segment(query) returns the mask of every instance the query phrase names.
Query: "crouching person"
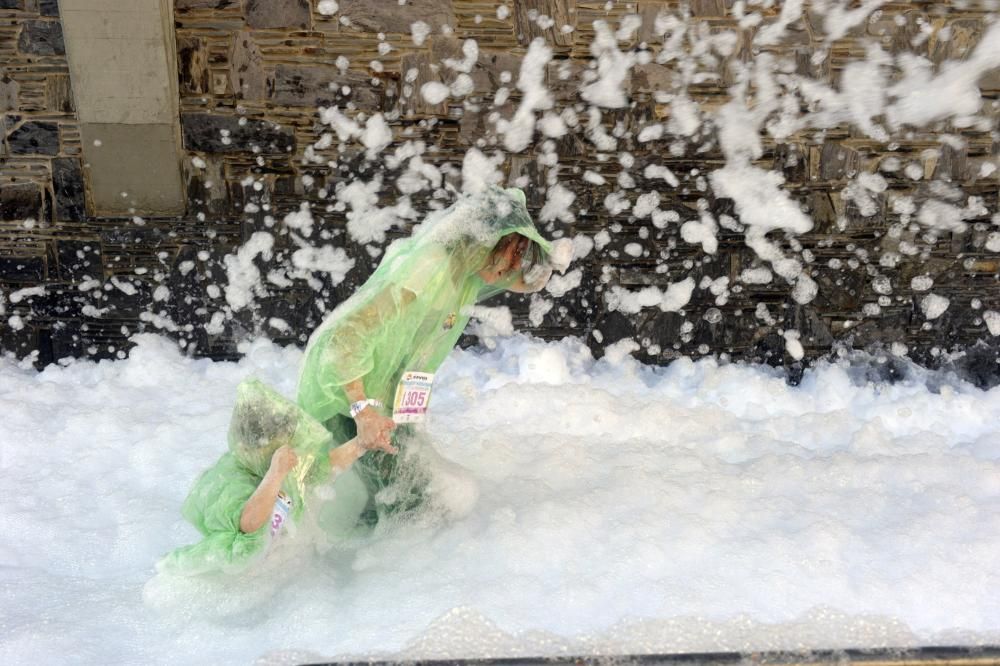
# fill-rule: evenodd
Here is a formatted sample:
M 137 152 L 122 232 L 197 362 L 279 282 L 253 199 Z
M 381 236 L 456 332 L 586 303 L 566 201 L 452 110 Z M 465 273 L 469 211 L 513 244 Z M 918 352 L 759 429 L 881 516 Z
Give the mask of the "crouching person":
M 228 451 L 196 480 L 183 505 L 181 514 L 200 531 L 203 540 L 168 553 L 156 566 L 160 572 L 183 575 L 194 575 L 213 572 L 236 573 L 244 569 L 266 553 L 270 545 L 302 519 L 318 487 L 324 486 L 333 499 L 323 512 L 324 530 L 332 536 L 346 536 L 352 533 L 368 500 L 368 492 L 351 467 L 367 451 L 358 437 L 339 445 L 325 427 L 294 404 L 256 380 L 249 380 L 240 385 L 228 436 Z M 395 451 L 388 445 L 375 444 L 385 452 Z

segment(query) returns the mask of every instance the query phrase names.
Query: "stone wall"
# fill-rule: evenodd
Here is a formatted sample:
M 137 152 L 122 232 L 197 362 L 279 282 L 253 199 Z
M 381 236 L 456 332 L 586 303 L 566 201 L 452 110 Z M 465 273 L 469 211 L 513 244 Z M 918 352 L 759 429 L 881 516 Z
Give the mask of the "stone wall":
M 996 376 L 996 344 L 982 313 L 1000 310 L 997 170 L 999 73 L 995 69 L 978 81 L 985 102 L 974 123 L 936 122 L 877 141 L 847 122 L 795 133 L 780 143 L 765 135 L 755 165 L 781 173 L 786 189 L 815 222 L 810 232 L 774 239 L 783 252 L 798 257 L 819 291 L 804 303 L 778 275 L 762 285 L 743 271 L 763 266 L 747 242 L 732 200 L 714 195 L 705 177 L 726 162 L 718 142 L 703 134 L 696 140 L 640 140 L 642 128 L 675 120 L 662 94 L 677 90 L 684 62 L 636 64 L 626 82 L 627 105 L 601 109 L 598 122 L 616 146 L 600 148 L 585 128 L 589 110 L 579 91 L 593 58 L 594 22 L 641 18 L 642 24 L 620 47 L 662 48 L 654 34 L 655 18 L 663 9 L 681 16 L 706 36 L 730 31 L 736 36 L 731 55 L 696 63 L 711 75 L 684 82 L 684 91 L 706 119 L 729 101 L 736 65 L 767 56 L 785 60 L 788 70 L 837 87 L 849 63 L 864 59 L 868 44 L 880 44 L 887 52 L 914 51 L 937 64 L 970 56 L 991 18 L 989 2 L 890 3 L 834 40 L 824 35 L 821 18 L 808 9 L 776 46 L 753 45 L 757 24 L 737 17 L 732 0 L 606 2 L 535 0 L 502 3 L 473 0 L 340 0 L 333 15 L 320 14 L 318 0 L 174 0 L 188 212 L 183 218 L 95 219 L 87 217 L 79 147 L 55 0 L 0 0 L 0 98 L 6 131 L 0 167 L 0 275 L 2 348 L 46 362 L 68 355 L 115 356 L 127 347 L 127 336 L 139 329 L 169 331 L 197 355 L 233 356 L 238 339 L 255 332 L 300 345 L 314 325 L 368 273 L 378 258 L 344 232 L 348 214 L 333 193 L 356 177 L 370 183 L 382 173 L 377 203 L 389 207 L 402 197 L 388 155 L 407 141 L 424 143 L 421 159 L 444 173 L 444 182 L 410 194 L 411 206 L 422 210 L 444 201 L 447 184 L 460 186 L 463 159 L 472 147 L 491 157 L 503 145 L 494 130 L 496 118 L 510 118 L 522 100 L 515 86 L 522 57 L 534 38 L 543 37 L 554 52 L 545 79 L 555 98 L 555 113 L 573 107 L 583 122 L 559 138 L 535 137 L 524 150 L 499 153 L 498 164 L 509 182 L 526 186 L 532 211 L 539 213 L 554 182 L 575 195 L 568 214 L 546 224 L 550 235 L 611 235 L 577 264 L 583 269 L 581 284 L 546 305 L 523 297 L 507 297 L 518 325 L 550 339 L 570 334 L 585 337 L 596 350 L 629 336 L 642 344 L 636 356 L 650 362 L 715 353 L 802 367 L 788 352 L 786 332 L 798 335 L 807 359 L 826 354 L 839 343 L 861 347 L 883 345 L 931 364 L 979 342 L 977 373 Z M 314 241 L 346 248 L 357 264 L 343 282 L 285 272 L 243 309 L 225 300 L 225 257 L 260 230 L 273 234 L 275 248 L 254 261 L 263 274 L 288 266 L 297 241 L 277 220 L 309 203 L 319 229 Z M 373 159 L 357 141 L 318 141 L 324 131 L 316 107 L 337 107 L 359 122 L 381 113 L 393 131 L 394 142 Z M 608 307 L 608 290 L 668 286 L 690 276 L 699 286 L 679 313 L 651 307 L 630 314 Z M 905 194 L 918 204 L 933 199 L 963 207 L 971 195 L 982 204 L 949 233 L 928 233 L 892 200 Z M 475 39 L 480 53 L 462 93 L 436 103 L 419 94 L 428 81 L 455 87 L 457 72 L 440 65 L 446 58 L 462 59 L 465 39 Z M 721 225 L 715 254 L 682 238 L 679 224 L 706 214 Z M 655 190 L 670 223 L 658 225 L 635 213 L 638 194 Z M 921 308 L 927 277 L 949 305 L 942 315 L 928 320 Z M 862 173 L 880 174 L 886 187 L 860 196 L 843 196 Z M 427 24 L 430 34 L 417 46 L 410 30 L 416 20 Z M 645 171 L 648 165 L 669 168 L 677 184 Z M 779 5 L 760 10 L 765 24 L 778 18 Z M 494 100 L 500 87 L 513 89 L 507 100 Z M 405 226 L 389 230 L 388 239 L 405 234 Z M 615 196 L 629 201 L 628 209 L 612 205 Z

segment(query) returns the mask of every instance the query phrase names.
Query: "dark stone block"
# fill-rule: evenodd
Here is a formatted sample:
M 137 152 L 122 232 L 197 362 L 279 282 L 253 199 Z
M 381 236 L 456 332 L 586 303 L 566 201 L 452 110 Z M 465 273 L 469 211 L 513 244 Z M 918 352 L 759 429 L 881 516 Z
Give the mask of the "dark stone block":
M 59 17 L 59 4 L 58 0 L 40 0 L 39 9 L 41 15 L 51 17 Z
M 0 112 L 17 110 L 19 105 L 19 83 L 5 74 L 0 77 Z
M 149 310 L 153 302 L 153 293 L 156 287 L 148 281 L 125 275 L 119 275 L 116 280 L 130 291 L 134 289 L 136 293 L 127 293 L 116 287 L 111 290 L 105 292 L 100 307 L 110 309 L 108 316 L 119 318 L 137 319 L 142 312 Z M 157 306 L 157 310 L 162 308 Z
M 939 179 L 951 181 L 961 181 L 965 176 L 967 170 L 968 154 L 968 148 L 957 149 L 945 143 L 941 148 L 941 156 L 934 171 L 933 177 Z
M 949 40 L 932 40 L 929 45 L 929 56 L 932 62 L 939 65 L 947 60 L 965 60 L 979 43 L 985 30 L 982 21 L 975 19 L 956 19 L 948 22 L 947 27 L 951 33 Z
M 311 12 L 309 0 L 244 0 L 244 11 L 248 26 L 259 29 L 280 28 L 292 28 L 309 29 L 311 22 Z
M 325 66 L 306 66 L 278 65 L 272 83 L 271 98 L 275 103 L 291 106 L 302 106 L 309 107 L 338 105 L 342 107 L 351 101 L 357 109 L 374 111 L 382 109 L 382 96 L 380 90 L 372 86 L 370 77 L 358 72 L 347 71 L 342 74 L 337 68 Z M 345 95 L 343 91 L 345 85 L 350 91 Z
M 153 227 L 138 228 L 133 225 L 100 230 L 100 237 L 103 247 L 111 246 L 134 247 L 146 249 L 157 249 L 166 244 L 170 241 L 170 237 L 166 231 Z
M 180 89 L 182 93 L 195 94 L 204 94 L 209 92 L 211 87 L 210 74 L 208 65 L 209 53 L 206 40 L 196 37 L 177 36 L 177 59 Z
M 24 10 L 24 0 L 0 0 L 0 9 L 7 9 Z
M 823 146 L 820 156 L 819 173 L 820 179 L 825 181 L 832 180 L 841 180 L 853 177 L 860 170 L 861 158 L 859 152 L 835 142 L 827 142 Z
M 45 155 L 57 155 L 59 151 L 59 129 L 56 123 L 36 121 L 27 121 L 8 135 L 7 140 L 10 153 L 16 155 L 28 155 L 32 154 Z
M 579 158 L 585 156 L 588 149 L 587 145 L 578 133 L 572 132 L 568 132 L 563 136 L 556 140 L 556 152 L 560 157 Z M 484 131 L 483 135 L 487 134 Z
M 229 56 L 229 77 L 233 92 L 239 99 L 260 100 L 267 96 L 268 89 L 273 82 L 269 80 L 268 76 L 263 67 L 263 56 L 250 31 L 243 30 L 233 35 Z
M 0 189 L 0 220 L 9 221 L 21 221 L 29 218 L 38 219 L 41 214 L 42 204 L 41 191 L 38 185 L 31 183 L 23 183 L 21 184 L 3 185 Z
M 795 51 L 796 73 L 803 76 L 813 79 L 824 80 L 828 79 L 830 75 L 830 58 L 825 58 L 820 62 L 815 62 L 812 57 L 814 52 L 812 48 L 802 48 Z
M 276 337 L 288 339 L 296 337 L 301 333 L 311 333 L 311 329 L 306 326 L 311 303 L 315 296 L 313 290 L 292 287 L 275 291 L 272 295 L 259 299 L 258 303 L 262 306 L 262 310 L 268 313 L 268 317 L 274 317 L 284 320 L 290 327 L 290 332 L 284 333 L 270 327 L 269 334 Z
M 673 344 L 681 339 L 681 327 L 685 320 L 684 316 L 676 312 L 662 312 L 654 307 L 638 315 L 641 320 L 635 332 L 636 339 L 649 339 L 650 343 L 660 346 L 662 350 L 670 349 Z M 609 344 L 606 337 L 603 344 Z
M 966 354 L 956 361 L 958 375 L 982 389 L 988 390 L 1000 385 L 1000 346 L 995 342 L 987 343 L 980 341 L 966 351 Z
M 725 17 L 727 12 L 726 3 L 722 0 L 694 0 L 691 4 L 691 11 L 693 16 L 700 17 Z
M 568 46 L 573 44 L 573 33 L 562 32 L 561 27 L 567 25 L 576 28 L 576 0 L 521 0 L 514 3 L 514 15 L 515 33 L 521 45 L 528 46 L 534 38 L 543 37 L 547 42 L 562 46 Z M 553 26 L 549 28 L 542 28 L 537 21 L 532 18 L 538 15 L 550 16 L 554 22 Z
M 672 81 L 676 74 L 673 70 L 664 65 L 653 63 L 637 64 L 631 71 L 629 81 L 630 88 L 633 93 L 652 93 L 657 91 L 670 90 L 672 86 Z M 565 82 L 560 82 L 562 87 L 569 86 L 574 93 L 575 87 L 579 80 L 576 76 L 572 76 Z M 557 78 L 557 69 L 550 64 L 550 79 Z
M 51 111 L 68 114 L 73 114 L 75 111 L 71 82 L 69 75 L 62 75 L 52 74 L 47 77 L 46 84 L 46 108 Z
M 117 351 L 130 349 L 132 345 L 121 331 L 120 324 L 90 319 L 83 321 L 60 322 L 60 326 L 53 326 L 51 332 L 52 353 L 56 360 L 69 356 L 76 358 L 86 358 L 94 360 L 115 359 Z
M 54 223 L 54 201 L 53 196 L 49 188 L 42 186 L 42 215 L 39 219 L 43 227 L 50 226 Z
M 747 349 L 747 354 L 748 360 L 769 365 L 775 367 L 783 365 L 785 360 L 786 346 L 784 337 L 775 332 L 770 332 L 755 343 L 752 349 Z
M 23 118 L 20 114 L 13 113 L 9 114 L 5 114 L 0 120 L 2 123 L 2 128 L 4 132 L 8 132 L 17 126 Z
M 175 9 L 179 10 L 202 9 L 225 9 L 233 6 L 237 4 L 239 0 L 175 0 Z
M 229 205 L 227 183 L 223 178 L 221 165 L 213 161 L 206 160 L 208 167 L 203 170 L 189 171 L 186 188 L 189 211 L 196 213 L 200 212 L 210 216 L 217 217 L 224 216 Z
M 59 286 L 48 284 L 44 294 L 31 297 L 24 300 L 30 307 L 33 314 L 40 319 L 63 319 L 83 316 L 81 310 L 84 305 L 93 301 L 85 292 L 81 292 L 73 286 Z
M 240 126 L 238 117 L 203 114 L 181 114 L 181 120 L 185 149 L 213 153 L 230 153 L 251 152 L 256 145 L 264 154 L 287 153 L 295 149 L 296 141 L 291 128 L 280 128 L 266 121 L 249 120 Z
M 876 319 L 867 319 L 846 331 L 845 336 L 856 348 L 878 347 L 905 340 L 913 322 L 913 311 L 908 309 L 891 311 L 883 310 L 882 314 Z M 919 308 L 915 311 L 919 312 Z
M 813 233 L 818 234 L 828 233 L 834 230 L 838 222 L 838 214 L 832 200 L 830 192 L 818 191 L 811 191 L 807 196 L 808 213 L 812 219 L 814 223 Z
M 103 274 L 101 247 L 99 240 L 95 238 L 91 240 L 68 240 L 60 239 L 55 241 L 57 265 L 56 273 L 57 279 L 70 282 L 82 279 L 86 276 L 95 277 Z
M 38 332 L 33 318 L 24 318 L 24 326 L 18 331 L 7 325 L 0 325 L 0 349 L 14 353 L 19 359 L 29 356 L 33 350 L 38 349 Z M 2 320 L 6 322 L 6 315 Z
M 36 283 L 45 280 L 45 260 L 44 256 L 22 257 L 0 257 L 0 282 L 19 282 Z
M 78 158 L 57 158 L 52 161 L 53 173 L 53 187 L 55 194 L 55 206 L 56 218 L 60 221 L 80 221 L 86 218 L 86 211 L 85 188 L 81 163 Z
M 434 33 L 439 33 L 442 25 L 457 26 L 452 0 L 411 0 L 404 5 L 394 2 L 373 2 L 369 0 L 341 0 L 339 15 L 350 20 L 350 25 L 363 31 L 375 33 L 381 32 L 409 34 L 412 23 L 422 20 L 429 25 Z
M 827 323 L 823 319 L 820 312 L 816 308 L 809 306 L 796 306 L 793 310 L 792 319 L 793 327 L 801 332 L 802 343 L 809 346 L 831 346 L 834 342 L 834 338 Z
M 340 72 L 337 68 L 328 66 L 299 66 L 279 64 L 276 68 L 273 84 L 270 96 L 274 102 L 290 106 L 330 106 L 341 101 L 342 95 L 339 90 L 331 90 L 331 83 L 340 78 Z
M 791 143 L 776 145 L 774 157 L 774 170 L 781 171 L 788 182 L 805 182 L 808 178 L 808 167 L 806 155 L 799 145 Z
M 32 55 L 65 55 L 62 26 L 58 21 L 44 20 L 28 20 L 23 24 L 18 43 L 18 50 L 22 53 Z
M 601 333 L 602 340 L 595 352 L 599 350 L 601 355 L 603 355 L 603 347 L 606 347 L 626 338 L 633 338 L 636 334 L 636 327 L 633 321 L 626 315 L 618 311 L 614 311 L 605 314 L 594 328 Z

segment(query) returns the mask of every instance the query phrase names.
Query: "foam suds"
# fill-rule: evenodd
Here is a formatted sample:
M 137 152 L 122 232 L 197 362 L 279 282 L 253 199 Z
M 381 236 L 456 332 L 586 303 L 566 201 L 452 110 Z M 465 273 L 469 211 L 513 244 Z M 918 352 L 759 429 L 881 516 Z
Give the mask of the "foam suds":
M 680 360 L 665 368 L 645 367 L 623 353 L 596 363 L 578 340 L 544 343 L 523 337 L 508 338 L 490 352 L 456 352 L 439 372 L 425 458 L 432 469 L 432 507 L 406 522 L 384 525 L 365 541 L 323 545 L 305 528 L 244 581 L 182 582 L 151 577 L 158 556 L 197 537 L 178 510 L 196 475 L 225 449 L 225 433 L 238 381 L 252 374 L 291 396 L 301 352 L 255 342 L 239 364 L 187 359 L 168 340 L 145 334 L 128 360 L 72 363 L 37 373 L 0 360 L 0 502 L 4 537 L 0 541 L 0 662 L 8 664 L 77 661 L 87 663 L 282 663 L 350 656 L 466 657 L 544 654 L 858 647 L 1000 643 L 1000 388 L 988 392 L 911 367 L 906 380 L 891 384 L 871 383 L 869 369 L 827 364 L 807 371 L 799 387 L 790 387 L 771 369 Z

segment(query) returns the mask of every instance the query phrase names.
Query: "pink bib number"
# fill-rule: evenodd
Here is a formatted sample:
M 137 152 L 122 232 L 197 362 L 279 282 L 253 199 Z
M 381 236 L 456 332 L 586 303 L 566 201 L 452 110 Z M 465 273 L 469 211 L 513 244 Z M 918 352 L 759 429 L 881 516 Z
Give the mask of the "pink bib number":
M 424 420 L 429 406 L 431 390 L 434 377 L 434 373 L 410 372 L 405 372 L 402 377 L 397 387 L 393 409 L 393 418 L 396 423 L 418 423 Z
M 276 500 L 270 523 L 270 533 L 271 537 L 275 537 L 281 530 L 287 520 L 292 504 L 291 500 L 284 492 L 280 492 Z

